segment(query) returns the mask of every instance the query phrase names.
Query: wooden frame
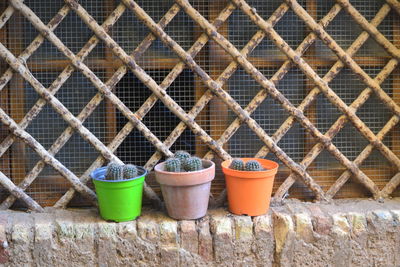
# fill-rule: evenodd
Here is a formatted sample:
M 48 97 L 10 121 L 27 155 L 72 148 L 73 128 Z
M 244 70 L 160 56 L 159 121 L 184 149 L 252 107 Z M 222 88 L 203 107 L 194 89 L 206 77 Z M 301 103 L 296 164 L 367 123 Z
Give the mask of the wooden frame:
M 169 149 L 187 127 L 196 135 L 196 143 L 203 142 L 211 149 L 207 152 L 200 147 L 198 152 L 208 160 L 217 156 L 224 160 L 232 158 L 227 150 L 226 144 L 242 124 L 246 124 L 265 144 L 255 156 L 264 157 L 271 151 L 288 167 L 288 177 L 276 191 L 275 200 L 280 201 L 296 180 L 300 180 L 314 193 L 316 200 L 330 200 L 352 176 L 376 198 L 388 197 L 400 183 L 400 158 L 383 140 L 398 123 L 400 111 L 397 89 L 391 98 L 379 85 L 397 68 L 400 57 L 398 36 L 392 43 L 376 29 L 392 9 L 398 13 L 400 9 L 398 1 L 388 0 L 369 23 L 347 0 L 339 0 L 319 22 L 315 22 L 315 0 L 309 0 L 305 9 L 294 0 L 285 0 L 266 21 L 245 0 L 232 0 L 216 15 L 207 20 L 186 0 L 177 0 L 157 24 L 134 0 L 124 0 L 112 10 L 105 10 L 109 16 L 101 26 L 76 0 L 65 0 L 65 5 L 47 25 L 21 0 L 10 0 L 9 5 L 2 15 L 2 27 L 16 11 L 30 21 L 40 34 L 24 51 L 22 46 L 11 54 L 2 38 L 0 45 L 0 57 L 9 64 L 0 81 L 0 87 L 3 95 L 14 73 L 18 73 L 20 81 L 29 83 L 41 97 L 37 102 L 37 106 L 25 114 L 14 114 L 3 104 L 0 110 L 0 120 L 12 132 L 0 143 L 0 157 L 5 155 L 16 137 L 37 152 L 41 159 L 29 173 L 17 180 L 18 186 L 9 179 L 12 174 L 0 173 L 0 182 L 12 195 L 1 204 L 0 208 L 9 208 L 16 199 L 20 197 L 31 209 L 42 211 L 42 207 L 24 192 L 38 176 L 47 163 L 72 184 L 71 189 L 56 203 L 55 207 L 65 207 L 77 191 L 96 204 L 96 196 L 85 184 L 89 179 L 89 173 L 109 160 L 121 162 L 115 155 L 115 151 L 135 127 L 157 150 L 145 165 L 150 171 L 163 156 L 173 155 Z M 88 78 L 99 91 L 85 107 L 78 116 L 74 116 L 54 95 L 74 71 L 78 71 Z M 66 144 L 74 132 L 78 133 L 101 154 L 79 178 L 53 156 Z M 45 104 L 49 104 L 69 125 L 48 151 L 24 130 L 39 113 Z M 51 62 L 51 68 L 59 68 L 62 72 L 49 88 L 45 88 L 32 74 L 35 64 L 24 63 L 43 42 L 45 37 L 64 54 L 67 60 Z M 124 12 L 132 12 L 152 31 L 131 54 L 126 53 L 110 35 L 110 30 Z M 95 34 L 77 54 L 69 50 L 53 31 L 69 12 L 75 12 Z M 112 92 L 117 84 L 127 72 L 131 72 L 147 86 L 153 93 L 137 111 L 133 112 Z M 129 121 L 119 132 L 115 131 L 115 117 L 107 116 L 107 123 L 112 126 L 107 139 L 112 141 L 105 145 L 82 124 L 102 101 L 106 101 L 108 114 L 118 109 Z M 307 169 L 324 149 L 329 151 L 346 169 L 326 193 L 313 178 Z M 141 121 L 158 99 L 181 120 L 166 140 L 160 141 Z M 278 142 L 289 130 L 297 120 L 317 141 L 316 145 L 306 144 L 307 154 L 300 163 L 295 162 L 279 147 Z M 185 112 L 168 94 L 167 89 L 185 68 L 191 69 L 196 75 L 196 103 L 189 112 Z M 274 134 L 269 136 L 251 115 L 267 97 L 272 97 L 291 115 Z M 196 41 L 187 52 L 163 30 L 179 12 L 184 12 L 194 20 L 203 33 L 195 37 Z M 324 30 L 342 9 L 364 30 L 346 51 Z M 239 67 L 245 70 L 262 88 L 246 107 L 242 108 L 230 95 L 226 82 Z M 360 77 L 366 87 L 351 105 L 346 105 L 328 85 L 345 66 Z M 357 115 L 356 112 L 367 100 L 374 93 L 394 115 L 377 134 L 373 133 Z M 360 133 L 368 140 L 369 144 L 354 161 L 349 160 L 331 141 L 347 122 L 351 122 Z M 311 31 L 296 49 L 292 49 L 273 28 L 290 8 L 302 20 Z M 259 29 L 241 51 L 229 42 L 226 20 L 236 9 L 245 14 Z M 311 80 L 306 84 L 307 95 L 297 108 L 275 87 L 292 66 L 296 66 Z M 175 53 L 179 59 L 160 58 L 155 60 L 159 65 L 172 70 L 159 85 L 146 72 L 155 62 L 144 63 L 140 58 L 155 39 L 159 39 Z M 222 128 L 210 129 L 211 136 L 195 121 L 196 116 L 204 117 L 204 109 L 214 97 L 227 106 L 219 110 L 226 115 L 229 107 L 238 117 L 231 123 Z M 359 167 L 375 148 L 394 166 L 395 175 L 381 190 L 368 175 L 374 171 Z M 325 134 L 315 127 L 315 108 L 313 102 L 321 93 L 343 113 Z M 197 64 L 195 57 L 211 39 L 216 46 L 208 52 L 225 63 L 227 54 L 234 58 L 220 75 L 215 65 L 210 75 Z M 250 55 L 265 37 L 271 39 L 286 57 L 261 60 Z M 312 51 L 314 43 L 319 37 L 335 54 L 339 60 L 332 58 L 317 59 L 311 66 L 302 57 L 307 50 Z M 369 38 L 373 38 L 391 57 L 359 57 L 354 55 Z M 83 61 L 99 42 L 103 42 L 108 48 L 105 59 Z M 105 63 L 113 67 L 107 73 L 107 81 L 103 82 L 93 73 L 93 69 L 102 68 Z M 381 72 L 375 77 L 370 77 L 362 68 L 371 64 L 383 67 Z M 267 79 L 258 69 L 264 67 L 280 67 L 271 79 Z M 145 184 L 145 193 L 156 205 L 160 205 L 160 199 L 149 186 Z M 315 68 L 331 66 L 330 70 L 322 78 L 316 74 Z M 209 6 L 213 9 L 222 9 L 224 1 L 218 1 Z M 226 192 L 224 190 L 215 201 L 219 205 L 224 201 Z M 397 87 L 399 80 L 397 72 L 393 79 L 393 86 Z M 393 25 L 394 36 L 400 35 L 398 25 Z M 394 133 L 393 146 L 397 147 L 398 133 Z M 306 109 L 311 111 L 310 116 L 303 115 Z

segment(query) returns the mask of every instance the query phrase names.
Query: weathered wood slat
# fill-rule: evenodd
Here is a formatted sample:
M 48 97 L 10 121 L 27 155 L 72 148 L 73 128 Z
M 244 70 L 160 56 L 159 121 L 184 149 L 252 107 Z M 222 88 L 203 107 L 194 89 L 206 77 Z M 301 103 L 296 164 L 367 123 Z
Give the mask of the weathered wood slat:
M 189 126 L 194 133 L 201 138 L 204 143 L 208 145 L 211 149 L 215 150 L 218 155 L 222 157 L 227 157 L 229 154 L 221 147 L 216 146 L 214 140 L 190 117 L 151 77 L 138 65 L 136 63 L 133 58 L 128 55 L 95 21 L 87 12 L 87 11 L 74 0 L 65 0 L 70 6 L 81 18 L 114 53 L 118 57 L 126 64 L 129 68 L 157 97 L 177 116 Z M 171 157 L 172 153 L 161 143 L 160 145 L 161 149 L 157 146 L 156 147 L 166 155 Z M 116 99 L 109 99 L 115 103 L 120 100 L 117 97 Z M 129 117 L 127 112 L 123 112 L 126 117 Z M 55 35 L 52 41 L 56 42 Z M 72 55 L 66 54 L 67 56 L 72 58 Z M 159 28 L 160 28 L 156 23 L 155 24 Z
M 331 200 L 352 175 L 376 197 L 388 197 L 400 183 L 400 172 L 396 173 L 381 191 L 359 167 L 374 149 L 378 149 L 386 159 L 400 170 L 400 158 L 381 141 L 399 122 L 400 106 L 379 86 L 398 66 L 400 48 L 389 41 L 377 28 L 391 10 L 400 14 L 400 3 L 395 0 L 387 0 L 370 23 L 346 0 L 337 0 L 331 9 L 318 24 L 296 0 L 285 0 L 267 21 L 260 17 L 255 9 L 251 8 L 245 0 L 231 0 L 211 24 L 185 0 L 178 0 L 162 18 L 158 24 L 133 0 L 123 0 L 101 26 L 90 15 L 76 0 L 65 0 L 65 4 L 46 26 L 21 0 L 9 0 L 9 5 L 0 16 L 0 30 L 17 10 L 29 20 L 40 33 L 17 58 L 0 42 L 0 56 L 10 65 L 0 78 L 0 92 L 8 84 L 16 72 L 42 96 L 17 125 L 4 110 L 0 109 L 0 121 L 12 131 L 0 144 L 0 157 L 8 150 L 17 136 L 32 147 L 42 158 L 18 186 L 0 171 L 0 183 L 13 194 L 0 205 L 0 209 L 9 208 L 16 199 L 21 198 L 31 210 L 43 211 L 42 207 L 24 192 L 38 176 L 48 163 L 74 185 L 54 206 L 65 208 L 77 190 L 95 202 L 95 195 L 85 184 L 89 179 L 90 172 L 104 164 L 106 160 L 120 161 L 113 153 L 136 127 L 157 149 L 144 166 L 149 170 L 165 155 L 173 155 L 169 149 L 188 126 L 210 149 L 204 158 L 211 159 L 216 155 L 224 159 L 232 158 L 223 147 L 237 131 L 242 124 L 246 124 L 261 140 L 264 144 L 255 157 L 264 157 L 272 151 L 292 172 L 275 193 L 275 199 L 280 200 L 297 179 L 301 179 L 315 194 L 317 199 Z M 25 63 L 43 43 L 46 38 L 69 59 L 70 63 L 47 90 L 38 82 Z M 127 118 L 128 122 L 106 147 L 82 124 L 105 98 Z M 99 156 L 79 179 L 53 157 L 65 144 L 76 131 L 100 152 Z M 132 54 L 128 55 L 106 32 L 120 17 L 128 6 L 151 31 Z M 47 151 L 24 130 L 48 102 L 57 111 L 69 125 Z M 54 96 L 76 69 L 88 78 L 99 91 L 76 117 Z M 158 37 L 177 54 L 180 59 L 159 86 L 136 62 Z M 190 68 L 209 89 L 199 98 L 188 114 L 165 92 L 186 67 Z M 213 140 L 194 120 L 214 96 L 220 98 L 237 116 L 217 140 Z M 77 55 L 71 52 L 53 32 L 72 9 L 95 33 Z M 237 7 L 244 13 L 260 28 L 242 50 L 238 51 L 217 29 L 227 20 Z M 325 194 L 320 187 L 307 172 L 307 168 L 324 149 L 328 150 L 335 158 L 347 168 Z M 112 91 L 130 69 L 153 93 L 135 113 L 131 112 Z M 269 81 L 251 62 L 248 56 L 261 42 L 265 37 L 269 37 L 287 58 Z M 298 107 L 293 106 L 276 87 L 279 82 L 295 64 L 316 84 Z M 318 140 L 300 163 L 294 162 L 277 144 L 297 121 Z M 159 99 L 182 120 L 162 143 L 141 121 Z M 165 33 L 164 27 L 182 10 L 188 14 L 204 31 L 187 52 L 181 46 Z M 123 63 L 107 82 L 103 83 L 83 61 L 100 41 L 104 43 Z M 241 67 L 263 87 L 244 109 L 222 88 L 239 67 Z M 345 52 L 324 29 L 343 8 L 364 30 Z M 374 79 L 365 73 L 353 57 L 370 36 L 392 57 Z M 325 134 L 321 133 L 303 113 L 322 92 L 343 113 Z M 250 116 L 269 95 L 276 99 L 290 115 L 271 137 Z M 213 81 L 194 59 L 210 39 L 234 58 L 218 78 Z M 306 24 L 311 31 L 296 50 L 291 49 L 272 27 L 285 15 L 290 7 Z M 355 113 L 374 93 L 394 114 L 381 130 L 375 135 Z M 331 89 L 328 85 L 347 65 L 367 86 L 349 107 Z M 350 161 L 331 141 L 348 121 L 370 142 L 354 161 Z M 319 37 L 339 58 L 322 78 L 317 75 L 314 69 L 303 60 L 302 56 Z M 151 188 L 145 184 L 145 194 L 159 207 L 160 200 Z M 226 193 L 225 189 L 215 202 L 222 205 Z
M 217 141 L 222 145 L 227 142 L 232 137 L 242 124 L 242 121 L 237 117 L 227 128 Z M 266 90 L 262 89 L 256 95 L 248 104 L 245 109 L 250 114 L 254 112 L 268 96 Z M 294 116 L 289 116 L 288 118 L 271 137 L 276 143 L 289 131 L 295 121 Z M 286 60 L 276 73 L 272 76 L 270 80 L 276 87 L 279 82 L 293 66 L 293 62 L 290 60 Z M 303 41 L 296 50 L 301 55 L 305 53 L 310 46 L 314 43 L 317 38 L 315 34 L 311 32 Z M 319 23 L 325 28 L 336 16 L 340 12 L 341 8 L 339 5 L 334 5 L 324 18 L 323 17 Z M 254 39 L 261 42 L 261 38 L 255 38 L 259 34 L 265 37 L 265 33 L 260 29 L 253 37 L 240 53 L 245 56 L 252 51 L 245 50 L 249 44 L 255 43 Z M 222 206 L 226 198 L 226 188 L 220 194 L 215 202 L 215 206 Z M 269 152 L 268 147 L 264 145 L 254 157 L 265 157 Z M 309 101 L 305 100 L 299 107 L 300 110 L 304 111 L 314 100 L 314 98 Z M 277 23 L 276 16 L 271 16 L 267 21 L 273 26 Z M 205 156 L 206 159 L 211 159 L 215 156 L 210 150 Z M 279 7 L 286 11 L 289 9 L 285 2 Z M 285 14 L 282 12 L 277 12 L 277 16 L 280 18 Z M 238 65 L 234 60 L 231 64 Z M 270 18 L 274 18 L 271 21 Z
M 335 182 L 329 189 L 327 192 L 327 197 L 333 198 L 337 192 L 341 189 L 351 176 L 351 173 L 348 171 L 344 171 Z M 397 125 L 399 121 L 399 117 L 393 116 L 386 124 L 377 135 L 381 140 Z M 369 144 L 363 150 L 356 158 L 353 162 L 359 166 L 368 158 L 368 157 L 372 152 L 374 148 L 373 145 Z M 381 192 L 381 197 L 388 197 L 388 192 L 391 188 L 389 182 Z
M 364 31 L 368 32 L 373 39 L 384 48 L 389 55 L 398 60 L 400 60 L 400 50 L 393 44 L 381 33 L 379 31 L 375 26 L 367 21 L 366 18 L 361 15 L 348 0 L 336 0 L 347 12 L 356 22 Z
M 48 152 L 54 156 L 65 145 L 73 134 L 75 130 L 69 125 L 64 131 L 54 142 Z M 46 103 L 44 99 L 40 98 L 19 123 L 19 127 L 25 129 L 29 124 L 39 113 L 42 110 Z M 103 94 L 97 93 L 82 110 L 77 117 L 82 123 L 86 120 L 101 102 L 103 99 Z M 74 70 L 73 66 L 69 65 L 59 75 L 50 86 L 48 90 L 51 94 L 55 95 L 56 93 L 72 74 Z M 23 190 L 26 190 L 29 186 L 37 177 L 46 165 L 42 160 L 37 163 L 18 186 Z M 84 60 L 96 46 L 100 40 L 94 35 L 82 48 L 77 55 L 81 60 Z M 121 4 L 115 10 L 104 22 L 103 27 L 108 30 L 119 18 L 123 13 L 125 9 L 125 6 Z M 0 145 L 0 157 L 12 145 L 14 137 L 10 135 L 3 140 L 3 141 Z M 14 196 L 9 196 L 0 205 L 0 209 L 9 208 L 14 202 L 16 200 Z M 70 10 L 66 4 L 50 22 L 54 21 L 53 24 L 61 14 L 67 14 L 66 10 Z M 40 44 L 43 43 L 44 38 L 40 35 L 35 38 Z M 34 52 L 21 53 L 20 58 L 24 56 L 27 58 Z M 33 51 L 40 47 L 35 45 L 33 50 L 27 50 L 29 51 Z M 38 43 L 32 42 L 31 45 Z M 40 40 L 39 36 L 42 37 Z
M 44 211 L 42 207 L 35 201 L 22 190 L 13 183 L 12 183 L 10 179 L 4 175 L 4 173 L 0 171 L 0 184 L 5 188 L 13 195 L 17 198 L 23 201 L 31 210 L 39 212 L 43 212 Z
M 225 131 L 217 141 L 222 145 L 229 141 L 230 138 L 232 137 L 242 124 L 242 121 L 237 117 L 227 128 Z M 260 90 L 254 98 L 248 104 L 245 109 L 250 114 L 254 112 L 268 96 L 266 90 Z M 272 83 L 276 86 L 279 82 L 287 73 L 293 65 L 292 61 L 286 60 L 275 74 L 270 79 Z M 296 50 L 299 54 L 303 54 L 313 44 L 316 39 L 315 33 L 310 33 L 303 41 Z M 328 13 L 319 23 L 325 27 L 334 19 L 341 9 L 339 5 L 335 5 Z M 255 47 L 250 50 L 246 47 L 255 42 L 260 43 L 262 39 L 257 35 L 261 35 L 264 39 L 265 33 L 260 29 L 251 39 L 249 42 L 240 53 L 246 57 Z M 266 22 L 270 23 L 273 27 L 277 21 L 272 15 Z M 210 151 L 206 154 L 205 158 L 212 159 L 214 156 L 212 151 Z M 272 138 L 276 143 L 281 139 L 274 134 Z M 288 7 L 285 3 L 281 4 L 281 8 L 287 11 Z M 238 65 L 234 60 L 231 64 L 238 66 Z M 280 18 L 285 14 L 280 11 L 278 14 L 283 15 L 278 18 Z M 287 128 L 288 131 L 290 129 L 291 125 L 290 124 Z M 291 121 L 294 121 L 292 116 L 290 115 Z M 280 136 L 282 137 L 286 132 L 286 131 Z M 263 157 L 257 155 L 255 157 Z M 267 150 L 269 149 L 265 146 L 264 146 Z
M 335 41 L 330 35 L 315 22 L 313 18 L 309 16 L 305 10 L 294 0 L 284 0 L 291 6 L 293 10 L 306 24 L 309 28 L 315 32 L 318 36 L 341 60 L 344 63 L 369 87 L 374 90 L 375 93 L 379 98 L 391 111 L 397 115 L 400 115 L 400 108 L 398 104 L 394 102 L 378 84 L 370 77 L 362 69 Z
M 136 126 L 129 121 L 117 134 L 107 147 L 114 152 L 121 144 Z M 133 52 L 131 55 L 136 59 L 140 58 L 156 38 L 153 34 L 149 33 Z M 134 114 L 138 119 L 142 120 L 157 100 L 157 98 L 153 93 Z M 123 64 L 106 83 L 110 88 L 114 88 L 117 84 L 127 72 L 127 67 Z M 160 21 L 160 27 L 166 27 L 180 10 L 179 5 L 173 5 Z M 90 178 L 89 174 L 95 169 L 103 165 L 105 161 L 103 157 L 99 156 L 80 178 L 83 183 L 88 182 Z M 55 207 L 62 208 L 66 207 L 66 206 L 74 196 L 75 190 L 71 188 L 56 202 Z M 145 182 L 144 190 L 147 197 L 152 201 L 155 206 L 161 206 L 161 201 L 151 188 Z
M 9 130 L 16 136 L 21 139 L 35 151 L 44 161 L 55 169 L 71 183 L 75 189 L 79 192 L 86 198 L 96 205 L 97 203 L 97 198 L 95 193 L 89 188 L 86 185 L 82 184 L 78 177 L 77 177 L 67 168 L 60 162 L 56 159 L 39 143 L 28 133 L 20 128 L 15 122 L 15 121 L 6 114 L 3 109 L 0 108 L 0 120 L 4 125 L 8 126 Z M 2 52 L 0 49 L 0 53 Z
M 187 1 L 181 0 L 177 0 L 186 13 L 199 23 L 204 30 L 222 47 L 261 85 L 292 115 L 316 138 L 325 145 L 323 146 L 344 165 L 351 170 L 356 177 L 375 195 L 379 195 L 379 191 L 375 184 L 356 166 L 343 155 L 333 144 L 329 138 L 325 136 L 304 116 L 303 112 L 295 107 L 276 89 L 274 85 L 263 76 L 251 63 L 246 60 L 228 40 L 219 34 L 215 30 Z M 253 9 L 244 2 L 240 1 L 232 1 L 249 16 L 251 20 L 264 30 L 267 35 L 279 48 L 283 52 L 302 69 L 306 69 L 309 75 L 318 86 L 330 96 L 336 96 L 332 90 L 327 85 L 304 61 L 300 56 L 287 45 L 273 29 L 270 25 L 263 20 Z M 335 100 L 345 104 L 340 98 Z M 353 112 L 346 109 L 347 113 Z M 291 165 L 285 163 L 288 167 Z M 355 116 L 354 111 L 352 115 Z M 252 130 L 256 133 L 255 129 Z
M 251 118 L 247 112 L 242 109 L 238 103 L 213 80 L 208 75 L 205 71 L 201 69 L 193 59 L 172 39 L 161 29 L 155 25 L 154 21 L 147 14 L 144 10 L 133 1 L 123 0 L 128 6 L 149 28 L 156 35 L 180 57 L 182 61 L 200 77 L 205 85 L 211 89 L 219 98 L 239 116 L 241 120 L 245 121 L 250 128 L 258 135 L 261 140 L 269 146 L 279 158 L 289 166 L 295 172 L 301 176 L 312 191 L 316 194 L 318 198 L 324 199 L 324 193 L 320 188 L 306 172 L 302 167 L 297 164 L 281 150 L 258 124 L 255 120 Z M 192 19 L 202 17 L 195 9 L 191 8 L 196 14 L 193 16 L 188 10 L 188 3 L 182 3 L 182 1 L 176 1 Z M 214 41 L 218 42 L 223 37 L 217 33 L 215 28 L 207 21 L 209 27 L 213 28 L 213 33 L 206 32 Z M 202 28 L 204 29 L 203 25 L 197 21 Z M 236 50 L 242 58 L 244 57 Z M 237 55 L 233 55 L 234 59 Z M 219 37 L 215 38 L 217 34 Z
M 25 49 L 18 57 L 20 60 L 27 61 L 40 46 L 41 46 L 45 39 L 42 35 L 38 34 L 34 39 Z M 59 10 L 55 16 L 51 19 L 47 25 L 51 31 L 54 31 L 67 15 L 69 13 L 70 9 L 68 5 L 65 5 Z M 5 87 L 12 78 L 14 73 L 12 69 L 13 68 L 8 68 L 3 74 L 0 79 L 0 91 Z M 2 19 L 0 16 L 0 21 L 2 21 Z M 12 7 L 11 5 L 8 7 Z
M 275 193 L 275 199 L 279 202 L 294 183 L 297 178 L 292 175 L 290 175 L 282 184 Z M 352 56 L 357 52 L 364 43 L 368 40 L 369 36 L 368 32 L 362 32 L 351 45 L 347 50 L 347 53 Z M 397 66 L 397 60 L 391 60 L 376 77 L 375 80 L 381 84 Z M 328 83 L 331 82 L 345 66 L 339 59 L 325 75 L 322 79 Z M 302 161 L 302 162 L 307 168 L 323 150 L 323 146 L 320 144 L 316 144 L 310 151 Z M 372 89 L 366 88 L 350 106 L 356 110 L 367 101 L 369 97 L 372 93 Z M 346 116 L 341 116 L 332 126 L 326 134 L 332 138 L 342 129 L 347 120 Z M 384 5 L 378 12 L 372 21 L 373 24 L 378 25 L 383 21 L 390 11 L 389 5 Z M 306 101 L 309 103 L 315 100 L 320 91 L 318 87 L 315 87 L 306 97 L 301 105 L 310 97 L 310 101 Z M 264 156 L 266 151 L 260 151 L 259 154 Z
M 400 2 L 397 0 L 386 0 L 387 3 L 396 11 L 399 16 L 400 16 Z
M 188 113 L 194 118 L 200 113 L 213 97 L 212 90 L 207 90 L 203 96 L 198 101 Z M 250 54 L 261 42 L 265 36 L 262 31 L 258 31 L 243 48 L 241 52 L 246 56 Z M 216 82 L 222 87 L 238 68 L 238 64 L 233 60 L 216 80 Z M 177 126 L 171 133 L 164 142 L 166 145 L 171 146 L 176 141 L 186 128 L 185 124 L 181 122 Z M 282 18 L 288 9 L 287 4 L 281 4 L 269 18 L 270 22 L 274 25 Z M 151 157 L 146 164 L 147 168 L 152 168 L 162 156 L 157 150 Z M 234 6 L 231 4 L 225 8 L 217 18 L 215 22 L 222 22 L 227 20 L 220 15 L 224 15 L 226 16 L 234 10 Z M 205 34 L 203 34 L 199 37 L 198 42 L 201 38 L 201 42 L 205 44 L 209 37 Z M 211 149 L 204 157 L 206 159 L 212 159 L 214 155 Z M 262 102 L 262 96 L 258 95 L 258 101 Z M 189 53 L 193 58 L 195 55 L 189 49 Z M 222 146 L 224 142 L 217 140 L 217 141 Z M 217 28 L 220 26 L 215 23 L 214 24 Z M 265 95 L 265 90 L 260 93 Z M 184 63 L 179 63 L 184 67 Z M 230 158 L 224 158 L 225 161 Z
M 390 160 L 399 166 L 400 162 L 396 155 L 380 141 L 377 138 L 373 133 L 357 116 L 354 111 L 347 106 L 329 87 L 299 55 L 288 46 L 285 42 L 274 30 L 271 26 L 267 23 L 249 6 L 243 1 L 237 0 L 233 0 L 235 4 L 247 14 L 251 20 L 264 30 L 281 50 L 284 53 L 294 62 L 298 65 L 301 70 L 316 84 L 329 100 L 341 110 L 347 116 L 366 138 L 385 154 Z M 310 127 L 309 122 L 305 119 L 299 118 L 299 122 L 305 127 L 309 129 L 312 134 L 322 142 L 327 150 L 354 174 L 357 179 L 376 195 L 379 193 L 378 189 L 374 183 L 352 162 L 347 159 L 332 143 L 328 137 L 321 135 L 317 129 Z M 323 28 L 314 21 L 315 24 L 317 24 L 319 29 Z
M 10 5 L 7 6 L 7 7 L 0 16 L 0 30 L 5 25 L 12 16 L 14 13 L 15 9 Z

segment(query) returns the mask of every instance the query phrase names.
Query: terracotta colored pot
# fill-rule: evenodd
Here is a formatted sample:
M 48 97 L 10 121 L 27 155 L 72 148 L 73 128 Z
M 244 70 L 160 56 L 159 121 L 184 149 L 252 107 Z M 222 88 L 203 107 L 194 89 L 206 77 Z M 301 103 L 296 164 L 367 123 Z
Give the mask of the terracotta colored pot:
M 193 172 L 170 172 L 164 171 L 164 162 L 155 166 L 156 179 L 158 183 L 160 183 L 163 196 L 169 216 L 175 219 L 197 219 L 205 216 L 207 211 L 210 192 L 211 182 L 215 176 L 215 165 L 212 161 L 202 160 L 204 169 Z
M 279 166 L 276 162 L 264 159 L 254 158 L 241 158 L 245 163 L 249 160 L 256 160 L 267 170 L 263 171 L 242 171 L 234 170 L 229 168 L 231 160 L 222 162 L 222 170 L 225 175 L 228 201 L 230 213 L 231 212 L 238 215 L 243 215 L 256 216 L 264 214 L 268 212 L 273 185 L 274 178 Z

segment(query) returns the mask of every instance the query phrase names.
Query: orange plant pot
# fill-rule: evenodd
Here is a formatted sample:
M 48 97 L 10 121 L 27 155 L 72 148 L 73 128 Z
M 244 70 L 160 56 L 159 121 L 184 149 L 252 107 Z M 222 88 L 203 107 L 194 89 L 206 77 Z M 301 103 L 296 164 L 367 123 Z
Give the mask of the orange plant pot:
M 267 213 L 269 208 L 273 185 L 274 178 L 277 172 L 279 166 L 276 162 L 264 159 L 254 158 L 241 158 L 245 162 L 252 160 L 257 160 L 263 167 L 266 171 L 240 171 L 229 168 L 231 160 L 222 162 L 222 169 L 225 176 L 229 209 L 231 213 L 241 215 L 258 216 Z

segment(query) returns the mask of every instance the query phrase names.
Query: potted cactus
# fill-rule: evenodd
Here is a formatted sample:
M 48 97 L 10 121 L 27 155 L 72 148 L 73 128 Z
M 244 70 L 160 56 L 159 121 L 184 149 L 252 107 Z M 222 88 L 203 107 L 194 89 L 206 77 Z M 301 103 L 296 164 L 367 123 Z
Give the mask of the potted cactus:
M 197 219 L 206 215 L 208 205 L 211 183 L 215 175 L 215 165 L 212 161 L 206 160 L 202 160 L 196 157 L 193 157 L 188 153 L 184 151 L 177 151 L 173 157 L 155 166 L 156 180 L 161 185 L 161 189 L 167 210 L 169 216 L 175 219 Z
M 264 159 L 254 158 L 239 158 L 222 162 L 222 169 L 225 176 L 229 208 L 230 212 L 239 215 L 259 216 L 268 212 L 273 184 L 274 178 L 279 166 L 276 162 Z
M 92 178 L 98 198 L 100 214 L 103 219 L 119 222 L 133 220 L 141 214 L 142 199 L 142 195 L 144 180 L 147 172 L 144 168 L 129 164 L 125 165 L 121 165 L 117 163 L 111 162 L 105 167 L 98 168 L 91 173 Z

